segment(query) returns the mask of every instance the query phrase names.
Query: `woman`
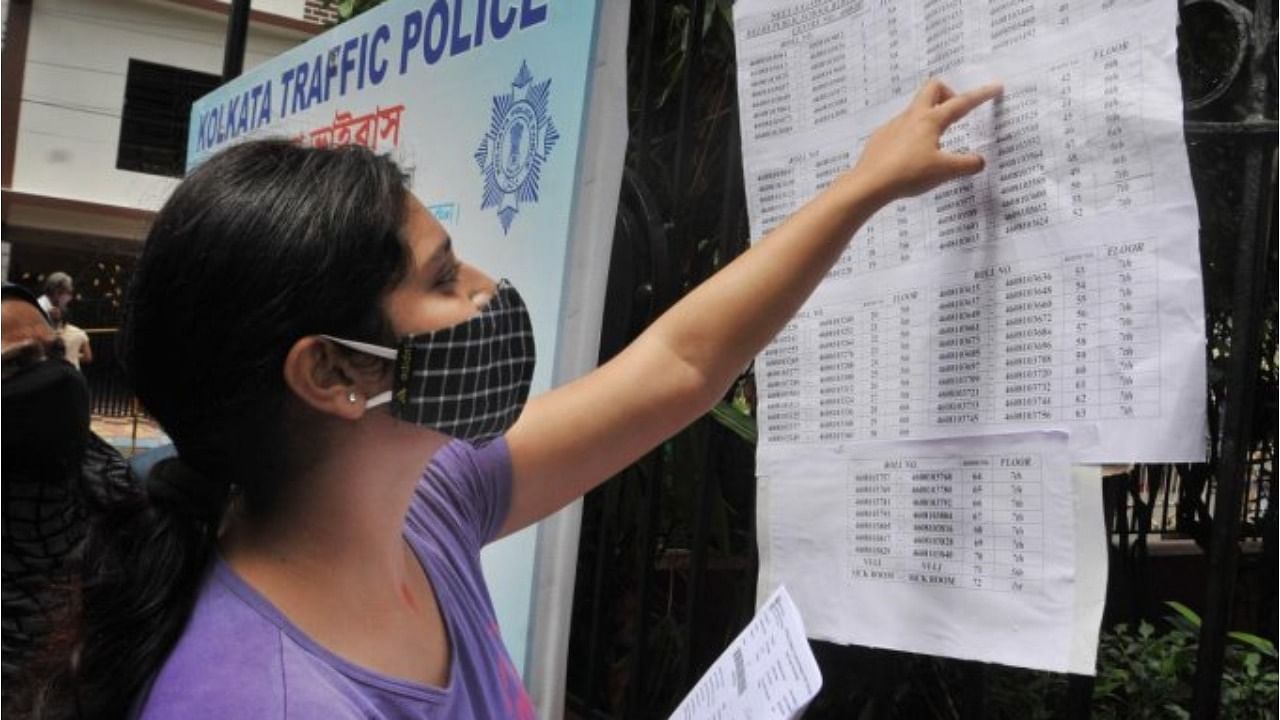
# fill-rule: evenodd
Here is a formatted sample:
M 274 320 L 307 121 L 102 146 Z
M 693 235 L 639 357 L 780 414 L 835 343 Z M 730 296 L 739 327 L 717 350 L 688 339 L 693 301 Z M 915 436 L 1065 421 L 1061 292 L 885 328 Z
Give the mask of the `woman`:
M 0 354 L 3 382 L 3 441 L 0 501 L 0 562 L 3 594 L 0 603 L 0 672 L 7 702 L 15 683 L 45 643 L 66 608 L 65 587 L 77 572 L 76 550 L 88 532 L 91 519 L 131 490 L 127 463 L 113 447 L 92 431 L 90 390 L 83 376 L 66 361 L 67 351 L 49 317 L 60 310 L 55 304 L 47 315 L 35 296 L 20 286 L 5 282 L 0 293 Z
M 522 405 L 532 369 L 531 335 L 518 294 L 461 261 L 445 231 L 407 191 L 393 163 L 360 149 L 308 150 L 277 141 L 243 144 L 209 160 L 180 185 L 157 217 L 135 276 L 121 351 L 136 393 L 178 446 L 179 458 L 158 464 L 146 481 L 147 496 L 120 508 L 87 542 L 79 615 L 53 670 L 35 696 L 43 717 L 529 717 L 532 709 L 500 639 L 477 556 L 483 544 L 533 523 L 571 502 L 704 413 L 804 301 L 863 222 L 886 203 L 982 168 L 980 156 L 941 152 L 938 139 L 947 126 L 1000 91 L 994 86 L 959 95 L 931 81 L 902 114 L 872 135 L 857 165 L 763 241 L 679 302 L 608 365 Z

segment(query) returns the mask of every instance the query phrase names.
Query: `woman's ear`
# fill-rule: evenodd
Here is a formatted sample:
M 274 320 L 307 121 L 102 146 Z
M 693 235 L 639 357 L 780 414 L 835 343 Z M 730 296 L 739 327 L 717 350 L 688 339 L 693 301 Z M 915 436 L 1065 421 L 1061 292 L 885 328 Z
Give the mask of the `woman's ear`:
M 330 342 L 318 336 L 308 336 L 300 339 L 291 347 L 284 362 L 283 373 L 285 382 L 300 400 L 317 411 L 349 420 L 358 420 L 364 415 L 368 398 L 373 394 L 368 370 L 357 368 L 346 353 L 339 350 Z

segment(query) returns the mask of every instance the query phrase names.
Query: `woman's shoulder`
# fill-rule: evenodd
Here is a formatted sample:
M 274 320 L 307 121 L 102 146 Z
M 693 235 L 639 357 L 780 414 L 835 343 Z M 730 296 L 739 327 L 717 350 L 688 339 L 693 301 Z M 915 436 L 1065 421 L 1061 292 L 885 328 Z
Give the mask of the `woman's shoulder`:
M 176 646 L 140 696 L 132 716 L 140 720 L 248 718 L 365 717 L 351 697 L 344 694 L 334 673 L 301 648 L 269 616 L 220 577 L 230 570 L 217 564 L 203 583 L 195 608 Z
M 283 702 L 286 688 L 282 659 L 282 639 L 280 631 L 219 581 L 216 570 L 205 580 L 192 613 L 177 643 L 141 697 L 137 717 L 143 719 L 244 717 L 285 718 Z
M 462 441 L 453 441 L 437 451 L 419 481 L 410 510 L 408 521 L 410 532 L 420 533 L 446 532 L 476 553 L 482 545 L 492 540 L 504 522 L 509 509 L 513 474 L 509 449 L 504 438 L 498 438 L 478 448 Z

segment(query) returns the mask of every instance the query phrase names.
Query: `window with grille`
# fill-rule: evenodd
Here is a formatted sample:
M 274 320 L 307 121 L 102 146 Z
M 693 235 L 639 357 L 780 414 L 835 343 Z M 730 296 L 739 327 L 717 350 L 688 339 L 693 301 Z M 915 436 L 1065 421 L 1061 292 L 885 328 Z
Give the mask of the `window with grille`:
M 128 69 L 120 137 L 116 165 L 117 169 L 178 177 L 184 174 L 190 111 L 193 102 L 220 85 L 220 76 L 130 58 Z

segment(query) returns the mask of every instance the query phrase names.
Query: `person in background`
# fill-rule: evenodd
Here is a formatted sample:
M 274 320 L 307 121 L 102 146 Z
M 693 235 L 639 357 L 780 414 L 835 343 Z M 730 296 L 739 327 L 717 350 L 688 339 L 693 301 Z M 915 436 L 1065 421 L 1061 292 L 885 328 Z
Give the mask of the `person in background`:
M 54 308 L 65 310 L 74 296 L 74 284 L 72 278 L 65 272 L 58 271 L 48 274 L 44 284 L 44 292 L 38 299 L 39 307 L 47 314 Z
M 0 307 L 0 354 L 2 358 L 3 436 L 0 512 L 0 570 L 2 577 L 2 677 L 7 705 L 15 681 L 35 657 L 68 602 L 67 586 L 77 573 L 76 553 L 87 532 L 89 519 L 104 507 L 115 502 L 132 487 L 124 460 L 116 450 L 90 431 L 89 391 L 83 377 L 64 359 L 65 349 L 37 298 L 22 287 L 5 282 Z
M 65 351 L 65 359 L 69 362 L 78 370 L 82 369 L 80 365 L 90 363 L 93 359 L 91 344 L 88 334 L 81 328 L 67 321 L 67 311 L 54 305 L 48 312 L 56 333 L 63 342 Z
M 883 206 L 984 167 L 980 155 L 942 151 L 938 143 L 945 129 L 1000 91 L 995 85 L 959 95 L 933 80 L 901 114 L 871 135 L 856 165 L 781 225 L 667 311 L 628 347 L 593 372 L 527 401 L 535 360 L 531 318 L 515 288 L 458 259 L 462 249 L 409 190 L 395 161 L 358 146 L 308 149 L 284 139 L 245 141 L 208 158 L 180 183 L 154 219 L 129 291 L 120 344 L 121 363 L 140 401 L 173 441 L 177 455 L 156 462 L 145 481 L 146 495 L 116 506 L 86 541 L 78 607 L 46 670 L 29 686 L 22 718 L 230 718 L 529 718 L 535 711 L 501 637 L 479 559 L 482 546 L 537 522 L 577 499 L 707 412 L 817 287 L 861 225 Z

